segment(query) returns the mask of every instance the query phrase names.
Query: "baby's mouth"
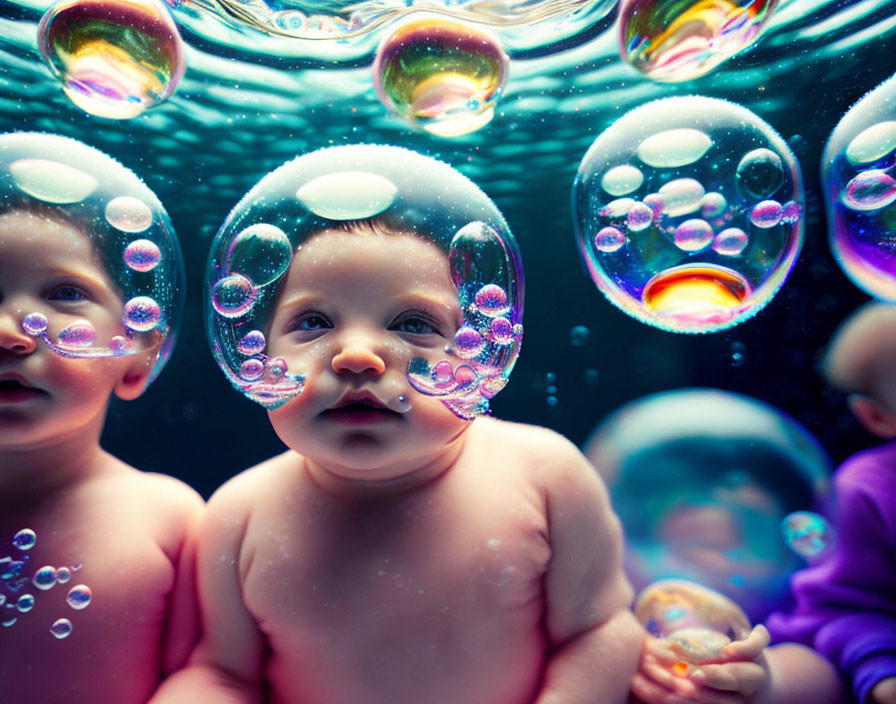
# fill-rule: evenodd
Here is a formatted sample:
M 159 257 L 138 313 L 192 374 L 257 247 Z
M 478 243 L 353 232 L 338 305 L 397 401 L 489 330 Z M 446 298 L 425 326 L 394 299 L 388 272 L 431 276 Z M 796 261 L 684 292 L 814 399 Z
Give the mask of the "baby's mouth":
M 42 390 L 28 385 L 16 379 L 7 378 L 5 379 L 0 379 L 0 402 L 17 402 L 43 395 L 47 393 Z
M 403 418 L 401 414 L 391 410 L 372 398 L 360 398 L 353 400 L 346 400 L 325 411 L 321 415 L 328 420 L 353 425 L 369 425 Z

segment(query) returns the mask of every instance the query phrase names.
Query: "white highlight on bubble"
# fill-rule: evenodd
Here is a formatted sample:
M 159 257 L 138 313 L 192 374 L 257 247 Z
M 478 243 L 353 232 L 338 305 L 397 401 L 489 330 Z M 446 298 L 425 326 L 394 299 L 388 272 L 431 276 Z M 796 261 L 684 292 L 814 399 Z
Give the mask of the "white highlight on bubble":
M 10 164 L 9 169 L 15 183 L 25 193 L 39 200 L 54 204 L 69 204 L 81 202 L 98 188 L 98 181 L 92 176 L 78 169 L 52 160 L 27 158 L 18 160 Z
M 148 205 L 138 198 L 127 196 L 121 196 L 110 201 L 105 207 L 105 219 L 114 227 L 124 232 L 133 233 L 143 232 L 152 225 L 152 211 Z
M 629 165 L 620 165 L 609 170 L 604 174 L 601 180 L 601 185 L 605 192 L 614 196 L 621 196 L 626 195 L 638 189 L 643 182 L 644 177 L 641 171 L 636 167 Z
M 691 164 L 699 160 L 713 144 L 712 139 L 705 133 L 699 130 L 691 128 L 677 128 L 656 133 L 643 140 L 637 148 L 637 155 L 644 163 L 657 168 L 669 168 Z
M 896 148 L 896 121 L 884 121 L 867 128 L 854 137 L 850 142 L 845 151 L 845 155 L 850 162 L 855 165 L 873 162 L 887 155 Z
M 341 221 L 367 218 L 380 214 L 393 204 L 398 193 L 397 187 L 387 178 L 378 174 L 360 171 L 346 171 L 322 175 L 308 182 L 296 191 L 296 199 L 311 212 L 320 217 Z
M 680 178 L 668 182 L 661 187 L 658 194 L 663 200 L 663 211 L 666 216 L 674 217 L 694 212 L 700 208 L 702 200 L 705 194 L 705 189 L 699 181 L 691 178 Z

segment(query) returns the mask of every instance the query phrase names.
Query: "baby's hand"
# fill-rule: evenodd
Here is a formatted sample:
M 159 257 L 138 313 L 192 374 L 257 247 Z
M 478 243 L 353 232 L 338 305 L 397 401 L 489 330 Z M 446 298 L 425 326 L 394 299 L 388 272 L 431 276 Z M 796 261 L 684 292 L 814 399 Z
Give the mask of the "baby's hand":
M 732 642 L 722 648 L 722 657 L 697 665 L 685 665 L 664 640 L 651 637 L 646 637 L 639 670 L 633 678 L 631 687 L 633 695 L 646 704 L 686 704 L 696 702 L 703 704 L 743 704 L 768 685 L 769 675 L 763 652 L 769 641 L 769 635 L 764 626 L 758 625 L 745 639 Z
M 872 690 L 870 698 L 874 704 L 896 704 L 896 677 L 888 677 L 877 683 Z

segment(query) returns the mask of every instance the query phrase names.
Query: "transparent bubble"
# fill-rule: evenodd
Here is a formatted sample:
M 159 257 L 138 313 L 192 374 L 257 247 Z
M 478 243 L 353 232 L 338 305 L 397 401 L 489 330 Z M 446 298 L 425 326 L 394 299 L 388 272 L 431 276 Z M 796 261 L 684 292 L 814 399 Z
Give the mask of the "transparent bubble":
M 490 341 L 498 345 L 504 345 L 509 344 L 515 340 L 516 334 L 515 328 L 511 321 L 503 317 L 496 317 L 490 323 L 487 337 Z
M 250 356 L 263 352 L 266 347 L 266 340 L 264 334 L 259 330 L 254 330 L 247 333 L 241 338 L 237 344 L 237 348 L 240 353 L 245 355 Z
M 90 604 L 92 597 L 92 592 L 90 588 L 85 585 L 81 584 L 72 587 L 67 594 L 66 601 L 71 608 L 78 610 L 84 609 Z
M 59 567 L 56 571 L 56 581 L 62 584 L 64 584 L 71 580 L 72 572 L 70 568 L 66 567 Z
M 479 289 L 475 295 L 475 303 L 479 311 L 488 316 L 493 317 L 507 313 L 509 309 L 509 302 L 507 294 L 500 286 L 493 284 L 487 284 Z
M 492 33 L 481 27 L 433 16 L 406 22 L 386 37 L 378 48 L 373 67 L 374 85 L 381 102 L 393 113 L 433 134 L 446 137 L 462 135 L 479 129 L 492 119 L 496 103 L 507 81 L 509 59 Z
M 581 162 L 573 187 L 574 221 L 581 251 L 595 283 L 611 302 L 640 321 L 676 332 L 712 332 L 731 327 L 761 310 L 782 286 L 801 248 L 804 228 L 802 184 L 799 167 L 785 142 L 762 120 L 744 108 L 725 101 L 698 97 L 672 97 L 642 105 L 619 120 L 597 138 Z M 621 166 L 636 166 L 643 178 L 639 186 L 620 199 L 603 188 L 604 176 Z M 647 206 L 634 219 L 638 227 L 631 228 L 633 209 Z
M 570 344 L 575 347 L 583 347 L 588 343 L 590 336 L 590 330 L 585 326 L 579 325 L 573 327 L 570 331 Z
M 662 0 L 621 0 L 617 23 L 620 56 L 653 80 L 668 82 L 686 81 L 706 74 L 723 62 L 751 45 L 765 26 L 778 0 L 733 0 L 725 2 L 703 2 L 696 0 L 673 2 Z
M 4 627 L 9 627 L 15 624 L 17 620 L 17 616 L 11 615 L 11 613 L 4 613 L 0 619 L 0 624 Z
M 647 204 L 641 203 L 635 203 L 626 215 L 626 225 L 629 230 L 638 232 L 643 230 L 650 226 L 653 222 L 653 211 Z
M 606 172 L 602 178 L 601 183 L 602 187 L 609 195 L 622 196 L 632 192 L 639 188 L 643 181 L 643 175 L 639 169 L 633 166 L 627 164 L 618 166 Z
M 29 594 L 21 594 L 16 601 L 16 608 L 19 612 L 24 613 L 28 612 L 33 608 L 35 600 L 33 595 Z
M 457 332 L 454 339 L 458 355 L 465 358 L 469 358 L 477 356 L 485 347 L 486 341 L 477 329 L 467 326 L 463 326 Z
M 120 196 L 112 200 L 106 205 L 105 212 L 106 220 L 117 229 L 129 233 L 138 233 L 147 230 L 152 224 L 153 213 L 150 207 L 140 199 L 129 196 Z
M 896 182 L 893 177 L 896 166 L 896 76 L 886 81 L 866 95 L 847 111 L 829 137 L 822 158 L 822 179 L 826 205 L 829 240 L 834 257 L 847 275 L 859 288 L 880 299 L 896 301 Z
M 15 184 L 21 191 L 39 200 L 54 204 L 69 204 L 81 202 L 93 193 L 99 186 L 97 179 L 78 168 L 52 160 L 37 158 L 21 158 L 10 163 L 9 168 Z
M 689 581 L 676 579 L 663 579 L 649 585 L 638 595 L 634 607 L 635 617 L 652 636 L 665 639 L 667 645 L 684 663 L 697 664 L 720 656 L 724 646 L 733 641 L 745 638 L 751 630 L 751 624 L 747 616 L 735 602 L 720 593 Z
M 58 639 L 63 639 L 69 636 L 73 629 L 70 621 L 65 618 L 60 618 L 54 622 L 50 628 L 50 633 Z
M 796 511 L 786 516 L 782 522 L 782 530 L 785 542 L 795 552 L 809 562 L 817 562 L 827 556 L 834 547 L 836 536 L 834 529 L 822 515 L 809 511 Z
M 233 242 L 230 253 L 230 270 L 244 276 L 256 287 L 263 287 L 278 279 L 289 267 L 292 256 L 292 247 L 286 234 L 278 227 L 266 224 L 257 224 L 249 227 L 238 234 Z
M 124 260 L 128 267 L 139 272 L 148 272 L 155 268 L 159 263 L 161 259 L 161 251 L 157 245 L 151 241 L 146 239 L 138 239 L 129 243 L 124 252 Z
M 26 333 L 30 335 L 39 335 L 45 332 L 48 326 L 48 319 L 43 314 L 37 313 L 28 313 L 23 319 L 22 326 Z
M 147 332 L 157 327 L 161 321 L 162 312 L 160 307 L 154 299 L 147 296 L 139 296 L 131 299 L 125 303 L 122 321 L 127 328 L 136 332 Z
M 41 590 L 47 590 L 53 587 L 57 581 L 57 572 L 55 568 L 51 566 L 45 566 L 36 571 L 32 579 L 32 584 L 37 588 Z
M 30 529 L 22 529 L 15 534 L 12 540 L 13 546 L 20 550 L 28 550 L 34 547 L 36 543 L 36 535 L 34 531 Z
M 251 282 L 245 277 L 239 274 L 232 274 L 221 279 L 214 285 L 212 293 L 212 305 L 217 313 L 226 318 L 239 318 L 250 311 L 255 301 L 256 291 Z
M 789 575 L 805 565 L 781 540 L 781 523 L 790 512 L 807 510 L 825 499 L 832 465 L 820 443 L 800 424 L 774 407 L 742 395 L 711 389 L 684 389 L 645 397 L 627 404 L 600 423 L 586 445 L 586 455 L 604 479 L 626 536 L 624 568 L 637 591 L 657 580 L 674 577 L 690 580 L 721 592 L 741 606 L 754 622 L 762 621 L 771 611 L 787 606 L 790 598 Z M 736 365 L 735 355 L 747 353 L 743 343 L 731 343 L 729 360 Z
M 80 320 L 68 326 L 59 333 L 58 342 L 60 346 L 66 349 L 78 349 L 91 346 L 95 340 L 96 334 L 94 327 L 88 320 Z
M 241 364 L 239 373 L 241 378 L 247 381 L 254 381 L 262 377 L 265 369 L 264 364 L 261 360 L 253 358 L 245 361 Z
M 42 18 L 38 30 L 38 45 L 41 55 L 55 77 L 62 83 L 64 92 L 75 105 L 91 114 L 114 119 L 132 118 L 169 97 L 174 91 L 185 69 L 184 46 L 176 26 L 164 4 L 157 0 L 77 0 L 59 2 L 48 9 Z

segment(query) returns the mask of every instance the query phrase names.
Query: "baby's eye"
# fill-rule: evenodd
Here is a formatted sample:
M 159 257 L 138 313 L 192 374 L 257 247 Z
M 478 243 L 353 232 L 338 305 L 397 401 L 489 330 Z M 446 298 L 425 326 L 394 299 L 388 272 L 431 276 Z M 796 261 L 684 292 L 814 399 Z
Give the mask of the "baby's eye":
M 287 331 L 314 331 L 331 328 L 332 326 L 330 322 L 324 315 L 314 312 L 310 312 L 298 316 L 291 321 L 287 327 Z
M 419 335 L 440 334 L 440 329 L 437 321 L 430 316 L 422 312 L 409 312 L 397 318 L 389 328 L 399 332 L 415 335 Z
M 49 300 L 72 302 L 82 301 L 88 298 L 87 294 L 81 288 L 71 285 L 62 285 L 54 288 L 49 295 Z

